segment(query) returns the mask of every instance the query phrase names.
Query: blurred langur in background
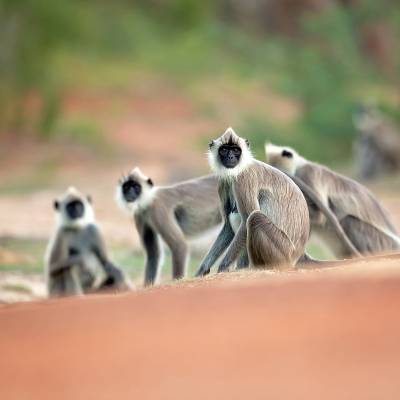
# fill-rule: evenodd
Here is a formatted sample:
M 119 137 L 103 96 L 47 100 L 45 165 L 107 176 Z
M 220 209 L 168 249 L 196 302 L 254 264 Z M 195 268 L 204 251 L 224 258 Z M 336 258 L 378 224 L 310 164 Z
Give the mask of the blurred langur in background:
M 265 148 L 266 152 L 267 162 L 303 183 L 318 195 L 320 202 L 333 212 L 347 236 L 358 252 L 365 256 L 378 253 L 400 251 L 400 239 L 394 226 L 388 215 L 375 197 L 366 187 L 351 179 L 339 174 L 324 166 L 310 161 L 304 158 L 291 148 L 266 144 Z M 336 232 L 322 211 L 309 202 L 309 209 L 312 232 L 321 238 L 339 259 L 354 256 L 344 244 L 343 241 L 339 241 Z
M 397 128 L 381 114 L 377 108 L 371 105 L 363 105 L 358 108 L 353 117 L 353 121 L 358 133 L 357 137 L 354 144 L 354 158 L 357 175 L 362 179 L 372 179 L 382 175 L 400 171 L 400 134 Z

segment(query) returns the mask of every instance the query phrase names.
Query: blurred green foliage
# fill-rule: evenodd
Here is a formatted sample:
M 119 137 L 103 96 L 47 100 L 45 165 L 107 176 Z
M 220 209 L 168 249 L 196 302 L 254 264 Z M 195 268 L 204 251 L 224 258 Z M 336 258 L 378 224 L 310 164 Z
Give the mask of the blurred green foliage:
M 388 72 L 375 63 L 364 50 L 362 33 L 365 27 L 375 23 L 383 24 L 389 30 L 394 43 L 400 43 L 400 8 L 397 2 L 365 0 L 352 7 L 336 2 L 318 12 L 303 14 L 297 35 L 287 36 L 281 32 L 249 31 L 223 13 L 227 0 L 210 1 L 184 0 L 97 1 L 87 2 L 76 0 L 0 0 L 0 131 L 31 133 L 47 138 L 61 126 L 61 135 L 69 134 L 81 136 L 82 132 L 98 130 L 93 126 L 66 126 L 56 122 L 62 109 L 61 104 L 64 89 L 88 87 L 92 84 L 103 86 L 109 81 L 121 88 L 131 84 L 140 71 L 158 76 L 183 88 L 193 83 L 228 78 L 230 83 L 254 80 L 297 102 L 301 111 L 299 119 L 283 126 L 264 115 L 241 115 L 243 131 L 249 134 L 255 143 L 262 143 L 266 135 L 281 143 L 290 140 L 290 144 L 297 145 L 309 156 L 327 159 L 345 158 L 349 153 L 353 132 L 351 114 L 355 104 L 373 97 L 393 116 L 399 113 L 388 99 L 392 97 L 399 70 L 399 55 L 393 50 L 392 60 L 395 70 Z M 39 100 L 38 112 L 31 104 L 32 97 Z
M 29 113 L 29 105 L 26 104 L 28 95 L 38 96 L 41 103 L 41 113 L 37 121 L 39 133 L 47 134 L 57 113 L 58 99 L 56 93 L 58 89 L 56 73 L 52 68 L 53 55 L 61 45 L 72 40 L 79 31 L 76 17 L 78 1 L 66 1 L 52 2 L 48 0 L 0 0 L 0 34 L 1 38 L 0 57 L 0 122 L 3 128 L 11 129 L 17 132 L 24 132 L 28 122 L 26 118 Z

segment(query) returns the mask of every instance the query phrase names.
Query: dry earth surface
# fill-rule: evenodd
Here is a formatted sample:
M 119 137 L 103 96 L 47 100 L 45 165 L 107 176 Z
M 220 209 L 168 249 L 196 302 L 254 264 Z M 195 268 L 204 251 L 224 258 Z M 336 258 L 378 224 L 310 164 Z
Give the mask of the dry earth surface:
M 9 400 L 34 399 L 120 399 L 127 398 L 150 399 L 325 399 L 398 399 L 400 395 L 399 371 L 400 367 L 400 263 L 399 259 L 384 258 L 357 262 L 341 267 L 322 271 L 283 273 L 254 272 L 222 274 L 201 280 L 184 281 L 177 285 L 155 288 L 130 294 L 94 296 L 4 306 L 0 307 L 0 398 Z
M 328 270 L 285 273 L 254 272 L 224 274 L 200 280 L 190 280 L 129 294 L 93 296 L 38 302 L 45 294 L 42 276 L 4 271 L 0 272 L 0 300 L 7 303 L 28 300 L 34 302 L 0 306 L 0 399 L 113 399 L 128 398 L 151 399 L 350 399 L 398 399 L 400 395 L 398 372 L 400 368 L 400 260 L 391 258 L 358 261 Z M 101 158 L 97 152 L 72 146 L 23 142 L 2 143 L 0 150 L 0 182 L 22 181 L 28 184 L 36 178 L 36 166 L 44 165 L 52 175 L 51 181 L 28 190 L 4 190 L 0 192 L 0 237 L 47 239 L 53 227 L 52 201 L 66 186 L 73 184 L 91 193 L 95 200 L 96 212 L 109 244 L 117 243 L 134 248 L 138 243 L 127 217 L 117 210 L 113 198 L 115 184 L 121 173 L 138 164 L 159 184 L 207 172 L 206 158 L 197 145 L 204 132 L 219 131 L 222 127 L 212 119 L 198 118 L 196 111 L 188 100 L 171 94 L 166 98 L 138 96 L 124 102 L 118 118 L 111 117 L 109 97 L 75 96 L 67 101 L 66 111 L 72 115 L 88 110 L 101 120 L 108 138 L 114 139 L 113 158 Z M 396 225 L 400 227 L 399 192 L 380 188 L 377 193 L 390 212 Z M 24 263 L 29 255 L 16 253 L 0 246 L 0 263 L 7 265 Z M 229 103 L 226 116 L 234 114 Z

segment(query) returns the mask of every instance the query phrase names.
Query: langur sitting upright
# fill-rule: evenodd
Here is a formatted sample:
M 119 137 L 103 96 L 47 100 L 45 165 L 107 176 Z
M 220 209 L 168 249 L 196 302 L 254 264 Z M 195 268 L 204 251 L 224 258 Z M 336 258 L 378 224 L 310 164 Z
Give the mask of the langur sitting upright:
M 131 284 L 121 271 L 109 261 L 100 232 L 96 224 L 90 198 L 83 195 L 71 186 L 62 197 L 53 203 L 57 214 L 57 225 L 56 230 L 49 243 L 46 254 L 46 277 L 49 296 L 61 296 L 82 294 L 101 290 L 114 289 L 123 290 L 131 288 Z
M 151 285 L 157 282 L 163 260 L 163 248 L 161 239 L 166 243 L 172 254 L 173 279 L 185 277 L 189 254 L 187 239 L 201 235 L 220 224 L 221 218 L 217 189 L 217 180 L 212 176 L 206 176 L 168 186 L 154 186 L 152 180 L 142 173 L 139 168 L 135 168 L 119 182 L 117 189 L 117 202 L 133 216 L 137 230 L 146 253 L 145 279 L 143 284 Z
M 201 264 L 197 275 L 202 276 L 209 273 L 210 269 L 219 257 L 227 250 L 219 266 L 218 272 L 227 270 L 244 252 L 249 256 L 250 266 L 264 268 L 289 267 L 294 266 L 305 253 L 305 246 L 309 236 L 309 217 L 306 200 L 300 190 L 289 177 L 280 171 L 262 162 L 256 160 L 252 157 L 247 140 L 240 137 L 230 127 L 221 137 L 211 142 L 209 146 L 209 162 L 219 182 L 218 186 L 221 205 L 224 215 L 224 225 L 218 237 Z M 240 213 L 241 219 L 240 226 L 235 234 L 231 223 L 230 216 L 232 212 Z
M 268 163 L 278 168 L 294 178 L 296 182 L 307 185 L 317 195 L 318 199 L 324 206 L 332 211 L 342 227 L 345 233 L 359 253 L 363 255 L 395 251 L 400 249 L 400 239 L 395 229 L 383 208 L 369 190 L 357 182 L 339 174 L 322 165 L 308 161 L 291 148 L 266 144 L 265 148 Z M 337 236 L 321 209 L 310 204 L 309 208 L 312 231 L 322 238 L 338 258 L 346 258 L 354 255 L 349 252 L 349 248 L 344 246 L 343 241 L 339 241 Z

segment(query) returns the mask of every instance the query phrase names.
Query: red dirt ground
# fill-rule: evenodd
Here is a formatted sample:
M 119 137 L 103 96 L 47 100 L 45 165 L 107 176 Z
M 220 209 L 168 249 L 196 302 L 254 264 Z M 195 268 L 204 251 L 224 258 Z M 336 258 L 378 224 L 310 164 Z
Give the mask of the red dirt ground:
M 134 399 L 246 399 L 400 399 L 400 318 L 400 271 L 398 259 L 379 262 L 361 262 L 352 267 L 320 272 L 227 274 L 202 280 L 193 280 L 174 286 L 115 296 L 109 295 L 6 306 L 0 308 L 0 399 Z

